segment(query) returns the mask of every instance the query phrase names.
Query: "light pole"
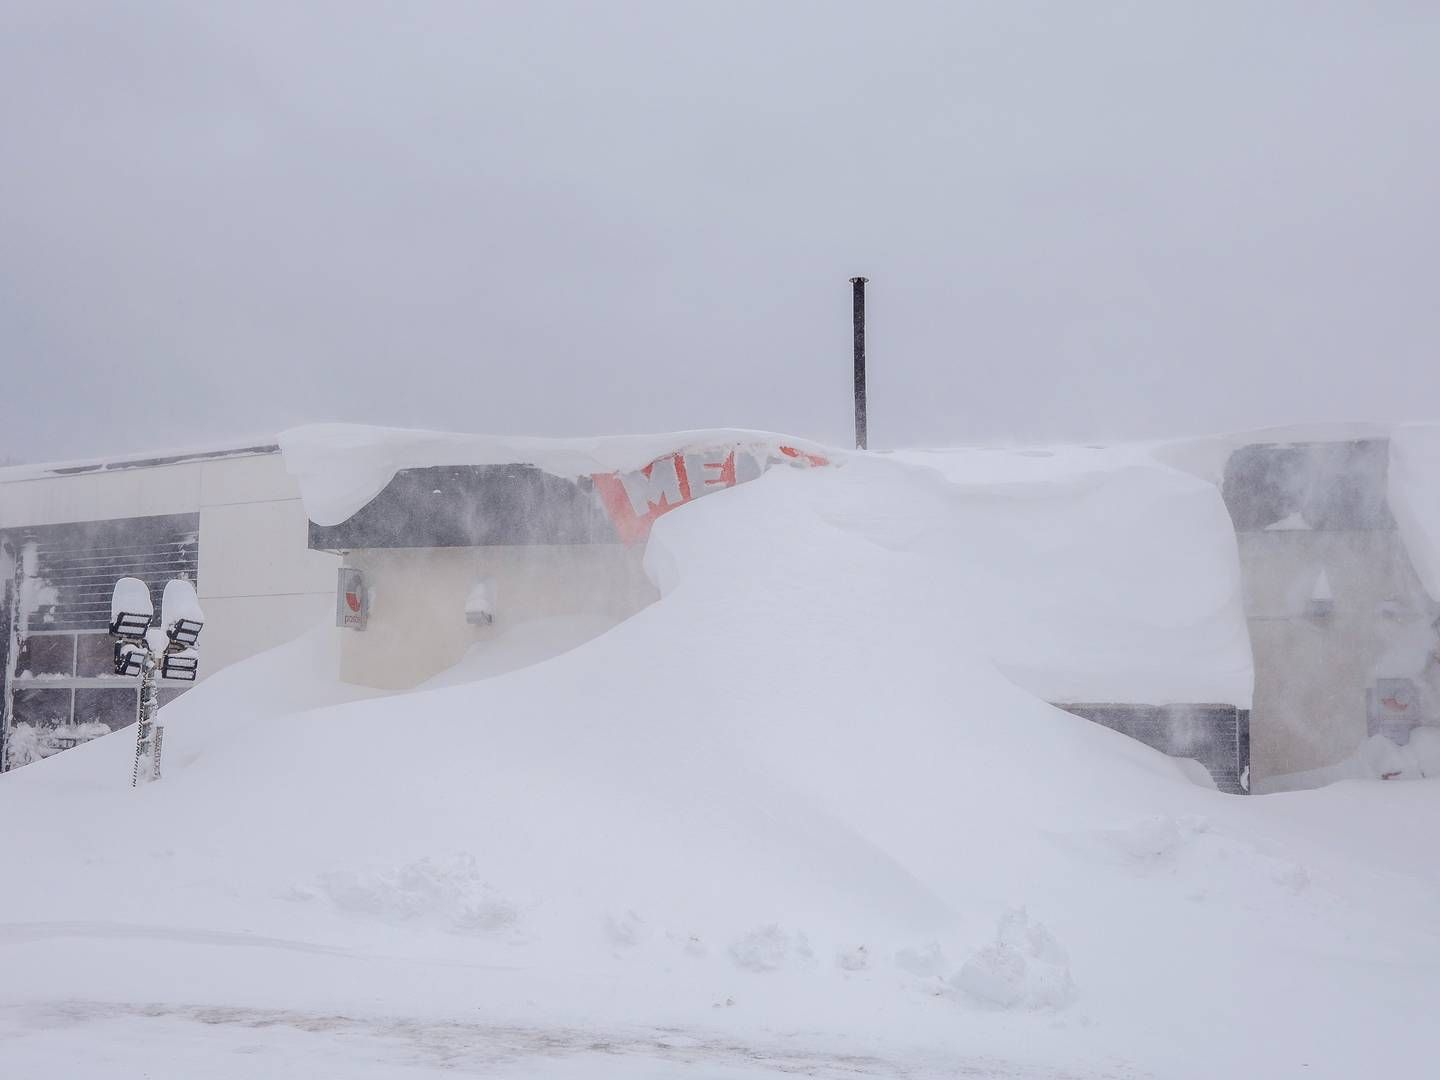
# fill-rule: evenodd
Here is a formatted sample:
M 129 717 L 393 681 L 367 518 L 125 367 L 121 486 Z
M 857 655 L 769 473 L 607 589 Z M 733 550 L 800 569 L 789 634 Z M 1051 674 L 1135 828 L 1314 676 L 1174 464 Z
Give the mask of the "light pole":
M 153 607 L 148 587 L 137 578 L 127 577 L 117 581 L 112 596 L 110 632 L 115 639 L 114 670 L 118 675 L 141 676 L 137 713 L 137 739 L 131 787 L 160 778 L 163 723 L 159 720 L 157 676 L 179 681 L 195 681 L 198 669 L 198 637 L 205 620 L 192 583 L 178 578 L 167 583 L 162 598 L 161 626 L 152 627 Z
M 854 400 L 856 449 L 866 449 L 868 440 L 867 425 L 866 359 L 865 350 L 865 286 L 868 279 L 862 276 L 849 278 L 852 285 L 852 314 L 854 349 Z

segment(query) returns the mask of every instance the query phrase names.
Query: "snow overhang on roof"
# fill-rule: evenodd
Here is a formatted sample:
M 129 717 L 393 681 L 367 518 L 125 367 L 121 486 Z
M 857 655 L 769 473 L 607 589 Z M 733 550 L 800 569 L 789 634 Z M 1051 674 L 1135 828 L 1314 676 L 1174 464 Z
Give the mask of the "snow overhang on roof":
M 754 478 L 773 465 L 815 466 L 829 464 L 839 452 L 788 436 L 734 429 L 580 439 L 480 436 L 332 424 L 292 429 L 279 437 L 288 470 L 297 478 L 310 522 L 310 547 L 326 551 L 364 548 L 615 543 L 643 541 L 656 517 L 700 496 Z
M 1257 443 L 1239 447 L 1227 458 L 1221 490 L 1237 532 L 1290 528 L 1334 531 L 1393 530 L 1396 524 L 1387 503 L 1388 438 L 1290 443 Z

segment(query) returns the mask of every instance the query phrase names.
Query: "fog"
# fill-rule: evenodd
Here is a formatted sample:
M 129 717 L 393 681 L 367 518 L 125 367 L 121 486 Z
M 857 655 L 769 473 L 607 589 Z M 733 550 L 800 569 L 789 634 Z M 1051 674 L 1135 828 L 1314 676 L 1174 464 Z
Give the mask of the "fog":
M 843 443 L 850 438 L 849 276 L 868 274 L 871 446 L 1156 436 L 1331 418 L 1397 419 L 1434 414 L 1440 395 L 1440 253 L 1440 8 L 1425 3 L 915 4 L 82 4 L 5 0 L 0 26 L 0 458 L 29 461 L 226 441 L 321 418 L 504 433 L 564 434 L 745 425 Z

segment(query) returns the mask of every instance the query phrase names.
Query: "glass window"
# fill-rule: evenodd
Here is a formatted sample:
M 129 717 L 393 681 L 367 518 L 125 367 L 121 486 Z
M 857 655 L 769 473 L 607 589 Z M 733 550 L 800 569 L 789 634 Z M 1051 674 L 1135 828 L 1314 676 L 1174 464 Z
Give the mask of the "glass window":
M 158 699 L 159 705 L 163 707 L 176 698 L 187 691 L 191 687 L 187 686 L 179 689 L 162 688 L 159 690 Z
M 74 721 L 76 725 L 99 723 L 113 731 L 132 723 L 136 720 L 138 689 L 132 685 L 114 688 L 77 688 L 75 692 Z
M 34 727 L 53 727 L 70 723 L 72 690 L 51 688 L 41 689 L 23 689 L 16 685 L 12 701 L 12 719 L 14 724 L 28 724 Z
M 83 678 L 106 677 L 114 676 L 114 639 L 107 634 L 78 634 L 77 639 L 76 676 Z
M 17 658 L 16 672 L 19 677 L 36 677 L 57 676 L 70 677 L 73 673 L 75 642 L 73 635 L 41 635 L 26 637 L 21 641 Z

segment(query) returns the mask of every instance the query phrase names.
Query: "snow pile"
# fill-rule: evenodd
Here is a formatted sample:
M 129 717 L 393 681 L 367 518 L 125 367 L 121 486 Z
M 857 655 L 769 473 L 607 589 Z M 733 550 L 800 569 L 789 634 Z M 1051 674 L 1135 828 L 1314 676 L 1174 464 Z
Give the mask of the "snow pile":
M 831 469 L 778 470 L 665 515 L 650 537 L 646 561 L 663 599 L 577 648 L 505 675 L 368 698 L 333 682 L 332 631 L 230 667 L 167 707 L 166 779 L 135 792 L 127 787 L 133 732 L 107 737 L 0 778 L 10 873 L 0 894 L 0 1032 L 9 1062 L 103 1061 L 126 1029 L 156 1057 L 203 1030 L 206 1075 L 317 1075 L 480 1075 L 913 1076 L 1420 1076 L 1429 1058 L 1420 1043 L 1440 979 L 1439 872 L 1422 845 L 1440 825 L 1440 785 L 1359 784 L 1268 799 L 1229 798 L 1188 783 L 1175 761 L 1044 703 L 1037 688 L 1097 691 L 1144 676 L 1158 692 L 1238 686 L 1232 549 L 1213 550 L 1218 495 L 1157 464 L 1083 461 L 1063 483 L 1042 459 L 1016 459 L 1004 483 L 972 483 L 963 454 L 948 462 L 869 458 Z M 1173 519 L 1177 557 L 1153 563 L 1099 541 Z M 1140 491 L 1154 499 L 1156 524 L 1123 508 Z M 1141 616 L 1149 633 L 1125 637 L 1120 628 Z
M 1303 790 L 1348 780 L 1397 780 L 1440 779 L 1440 727 L 1420 727 L 1410 731 L 1407 743 L 1403 747 L 1382 734 L 1372 735 L 1341 761 L 1317 769 L 1271 777 L 1260 783 L 1260 789 L 1266 793 Z
M 951 980 L 953 986 L 977 1004 L 994 1008 L 1054 1008 L 1067 1005 L 1077 993 L 1070 972 L 1068 955 L 1042 924 L 1031 921 L 1024 907 L 1005 912 L 999 922 L 994 940 L 974 953 Z
M 1014 681 L 1051 702 L 1217 702 L 1250 707 L 1253 679 L 1252 656 L 1243 611 L 1238 553 L 1231 521 L 1215 486 L 1152 460 L 1142 448 L 1095 449 L 1075 447 L 1057 450 L 908 452 L 894 456 L 939 474 L 928 485 L 876 484 L 851 511 L 874 516 L 873 530 L 880 541 L 924 553 L 945 581 L 940 593 L 957 599 L 952 632 L 968 651 L 988 656 Z
M 512 929 L 520 919 L 519 908 L 484 882 L 475 856 L 465 852 L 445 857 L 425 857 L 402 866 L 378 872 L 330 871 L 321 874 L 315 887 L 298 886 L 293 895 L 297 901 L 327 900 L 338 910 L 390 922 L 429 921 L 452 933 L 486 933 Z
M 730 946 L 729 953 L 735 965 L 742 970 L 759 973 L 774 972 L 792 964 L 808 964 L 813 962 L 814 954 L 804 934 L 788 932 L 777 924 L 768 924 L 748 932 Z M 850 961 L 849 970 L 854 970 L 853 954 L 844 954 Z
M 13 723 L 6 735 L 5 743 L 6 769 L 17 769 L 58 753 L 67 748 L 109 734 L 109 726 L 98 722 L 86 722 L 75 724 L 60 722 L 57 717 L 57 723 L 41 726 L 22 721 Z

